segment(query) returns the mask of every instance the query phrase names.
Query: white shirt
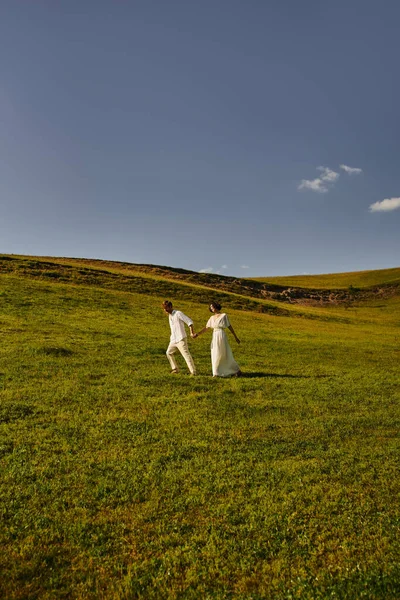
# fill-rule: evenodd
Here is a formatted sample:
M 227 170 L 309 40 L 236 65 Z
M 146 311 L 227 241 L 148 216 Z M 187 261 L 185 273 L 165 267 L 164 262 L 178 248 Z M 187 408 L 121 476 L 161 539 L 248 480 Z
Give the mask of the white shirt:
M 193 325 L 193 321 L 182 312 L 178 310 L 173 310 L 169 316 L 169 320 L 171 331 L 170 343 L 177 343 L 187 337 L 187 336 L 184 324 L 185 322 L 188 326 Z

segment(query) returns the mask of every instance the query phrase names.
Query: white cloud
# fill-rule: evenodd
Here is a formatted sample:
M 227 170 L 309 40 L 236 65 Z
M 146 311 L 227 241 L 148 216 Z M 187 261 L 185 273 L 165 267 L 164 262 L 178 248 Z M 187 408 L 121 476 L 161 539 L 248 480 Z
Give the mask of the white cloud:
M 309 189 L 313 191 L 321 193 L 325 193 L 328 192 L 328 187 L 327 189 L 326 185 L 321 178 L 317 178 L 313 180 L 307 180 L 303 179 L 299 185 L 297 190 L 308 189 Z
M 322 172 L 321 179 L 324 181 L 331 183 L 335 182 L 339 177 L 339 173 L 336 172 L 326 167 L 321 166 L 316 169 Z
M 329 186 L 334 184 L 340 176 L 338 173 L 327 167 L 319 166 L 317 170 L 321 171 L 321 176 L 312 180 L 303 179 L 299 185 L 297 190 L 309 189 L 315 192 L 321 193 L 325 193 L 329 191 Z
M 204 268 L 199 271 L 199 273 L 209 273 L 213 271 L 213 267 L 206 267 L 208 268 Z
M 247 265 L 241 265 L 241 268 L 244 269 L 248 269 L 251 268 Z
M 227 269 L 228 267 L 228 266 L 224 264 L 224 265 L 221 266 L 222 269 Z
M 356 174 L 360 174 L 364 171 L 360 168 L 356 168 L 341 164 L 340 167 L 342 169 L 348 174 L 351 175 Z
M 376 202 L 370 205 L 369 212 L 378 212 L 382 211 L 385 212 L 394 210 L 400 208 L 400 197 L 395 198 L 385 199 L 384 200 Z

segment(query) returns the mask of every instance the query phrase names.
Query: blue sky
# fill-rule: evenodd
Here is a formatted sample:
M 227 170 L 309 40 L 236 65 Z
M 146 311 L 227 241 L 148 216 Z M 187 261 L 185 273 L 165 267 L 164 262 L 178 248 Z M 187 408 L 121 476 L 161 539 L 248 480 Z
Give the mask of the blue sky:
M 400 3 L 394 0 L 338 0 L 334 3 L 317 0 L 228 0 L 193 2 L 189 0 L 107 0 L 2 0 L 0 7 L 0 253 L 99 258 L 165 265 L 250 277 L 254 276 L 338 272 L 400 266 L 400 118 L 399 37 Z

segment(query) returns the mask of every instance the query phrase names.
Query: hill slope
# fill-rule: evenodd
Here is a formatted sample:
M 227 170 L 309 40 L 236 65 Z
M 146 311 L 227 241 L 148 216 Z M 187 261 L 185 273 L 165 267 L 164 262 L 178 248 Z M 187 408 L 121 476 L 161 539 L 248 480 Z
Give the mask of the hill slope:
M 255 294 L 244 286 L 230 278 L 219 285 L 219 281 L 210 280 L 197 273 L 164 267 L 84 259 L 63 259 L 48 257 L 23 257 L 0 255 L 0 274 L 14 275 L 21 277 L 78 285 L 86 285 L 141 294 L 162 296 L 168 298 L 190 299 L 201 304 L 209 304 L 214 297 L 217 289 L 219 299 L 226 307 L 276 314 L 287 314 L 288 311 L 276 302 L 266 302 L 264 298 Z
M 166 268 L 51 260 L 7 257 L 1 261 L 0 292 L 0 512 L 3 521 L 0 530 L 0 597 L 15 600 L 26 598 L 116 599 L 211 598 L 219 599 L 358 598 L 397 600 L 400 596 L 398 510 L 399 484 L 399 297 L 352 306 L 288 307 L 283 315 L 248 311 L 249 306 L 274 303 L 178 280 Z M 231 346 L 244 374 L 243 378 L 213 379 L 210 367 L 210 335 L 188 341 L 200 376 L 170 375 L 165 352 L 169 337 L 168 321 L 159 305 L 166 292 L 179 291 L 179 307 L 193 318 L 197 329 L 208 320 L 207 294 L 224 293 L 226 302 L 238 303 L 240 310 L 229 307 L 229 315 L 242 344 Z M 306 314 L 315 319 L 294 318 Z
M 280 276 L 279 277 L 259 278 L 253 280 L 274 285 L 306 288 L 319 289 L 345 289 L 351 286 L 355 288 L 369 288 L 379 286 L 385 286 L 395 284 L 400 285 L 400 268 L 390 268 L 392 269 L 372 270 L 355 272 L 312 275 Z
M 158 281 L 157 292 L 167 297 L 195 298 L 198 302 L 208 304 L 215 294 L 209 291 L 214 290 L 225 305 L 246 310 L 285 314 L 285 309 L 280 308 L 281 303 L 314 306 L 351 304 L 400 295 L 400 268 L 394 269 L 325 275 L 247 279 L 208 273 L 199 273 L 183 269 L 164 266 L 133 264 L 121 262 L 87 259 L 12 256 L 4 255 L 0 257 L 0 273 L 19 273 L 28 276 L 73 282 L 77 284 L 99 285 L 138 292 L 152 294 L 155 288 L 154 281 Z

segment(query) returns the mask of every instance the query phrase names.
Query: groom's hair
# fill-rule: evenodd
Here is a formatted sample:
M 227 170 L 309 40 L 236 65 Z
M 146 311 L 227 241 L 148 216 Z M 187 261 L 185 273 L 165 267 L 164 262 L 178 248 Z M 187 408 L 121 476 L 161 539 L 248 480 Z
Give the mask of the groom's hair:
M 172 306 L 173 306 L 171 301 L 165 300 L 164 302 L 163 300 L 162 306 L 165 308 L 172 308 Z

